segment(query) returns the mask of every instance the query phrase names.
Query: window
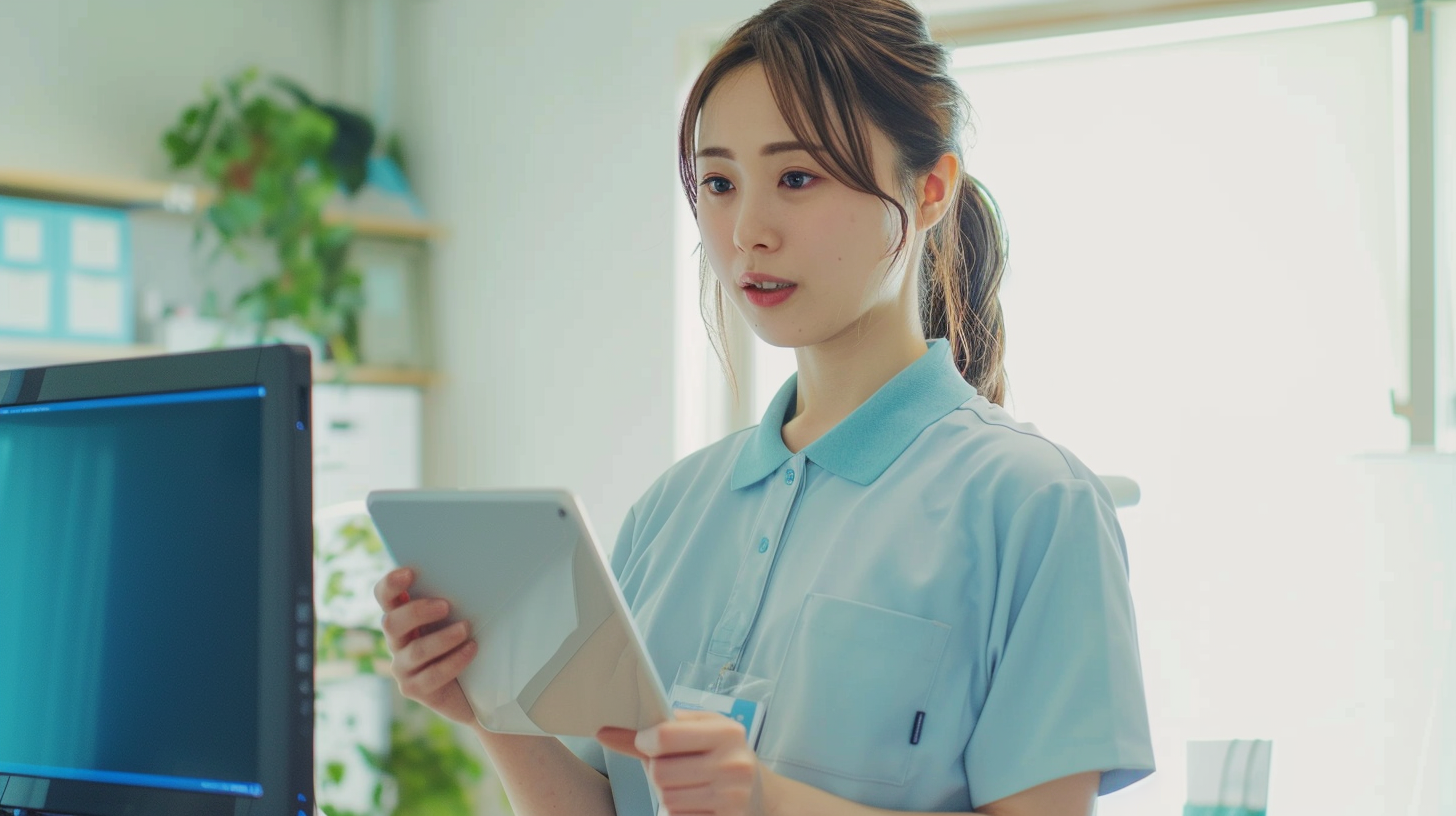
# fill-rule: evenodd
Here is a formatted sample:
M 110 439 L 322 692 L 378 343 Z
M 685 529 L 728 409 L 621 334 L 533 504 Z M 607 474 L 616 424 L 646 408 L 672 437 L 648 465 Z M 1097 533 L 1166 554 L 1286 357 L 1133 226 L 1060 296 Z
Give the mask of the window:
M 1386 750 L 1393 722 L 1416 723 L 1424 713 L 1385 698 L 1381 587 L 1372 578 L 1371 542 L 1361 524 L 1351 456 L 1405 446 L 1407 426 L 1391 414 L 1389 393 L 1403 381 L 1403 119 L 1404 20 L 1367 19 L 961 69 L 957 73 L 978 115 L 967 165 L 1001 203 L 1011 238 L 1011 269 L 1004 287 L 1011 411 L 1074 451 L 1097 472 L 1130 475 L 1142 486 L 1143 504 L 1123 512 L 1159 774 L 1101 802 L 1103 816 L 1177 812 L 1185 797 L 1185 742 L 1192 739 L 1273 738 L 1275 755 L 1270 807 L 1281 812 L 1395 812 L 1405 748 Z

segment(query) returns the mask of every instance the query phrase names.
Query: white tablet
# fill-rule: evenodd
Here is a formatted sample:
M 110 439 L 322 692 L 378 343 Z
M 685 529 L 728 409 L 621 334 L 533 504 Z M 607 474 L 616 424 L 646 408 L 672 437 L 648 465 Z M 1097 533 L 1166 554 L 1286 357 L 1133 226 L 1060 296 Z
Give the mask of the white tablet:
M 565 489 L 456 491 L 390 490 L 370 492 L 366 504 L 382 539 L 398 564 L 415 568 L 417 579 L 411 597 L 443 597 L 452 603 L 452 620 L 469 619 L 480 650 L 459 679 L 481 725 L 495 732 L 593 737 L 605 725 L 641 730 L 669 720 L 670 705 L 578 499 Z

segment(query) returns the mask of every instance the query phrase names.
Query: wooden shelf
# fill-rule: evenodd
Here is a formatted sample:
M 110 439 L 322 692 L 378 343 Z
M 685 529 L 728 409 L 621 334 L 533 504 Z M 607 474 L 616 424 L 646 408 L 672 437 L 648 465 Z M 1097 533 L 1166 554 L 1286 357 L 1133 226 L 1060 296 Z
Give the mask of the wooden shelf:
M 313 374 L 315 383 L 328 383 L 339 382 L 358 385 L 392 385 L 425 388 L 435 384 L 439 381 L 438 375 L 432 371 L 417 369 L 363 366 L 353 366 L 343 377 L 339 377 L 337 368 L 331 364 L 320 363 L 313 366 Z
M 8 338 L 0 338 L 0 370 L 14 367 L 55 365 L 160 355 L 168 353 L 164 347 L 155 345 L 125 345 Z M 352 367 L 342 378 L 336 366 L 324 362 L 313 365 L 314 382 L 322 384 L 337 383 L 364 385 L 387 385 L 425 388 L 437 383 L 438 377 L 433 371 L 417 369 L 359 366 Z
M 210 191 L 190 185 L 132 179 L 62 174 L 13 168 L 0 168 L 0 194 L 64 202 L 126 208 L 158 209 L 184 215 L 206 207 L 214 194 Z M 429 241 L 443 237 L 444 231 L 435 223 L 414 219 L 372 215 L 335 208 L 325 211 L 326 222 L 353 224 L 358 235 L 416 241 Z
M 319 684 L 341 680 L 345 680 L 360 676 L 364 676 L 354 661 L 342 660 L 333 660 L 316 663 L 314 669 L 315 684 Z M 373 662 L 375 675 L 387 681 L 393 681 L 392 668 L 390 661 L 375 658 Z

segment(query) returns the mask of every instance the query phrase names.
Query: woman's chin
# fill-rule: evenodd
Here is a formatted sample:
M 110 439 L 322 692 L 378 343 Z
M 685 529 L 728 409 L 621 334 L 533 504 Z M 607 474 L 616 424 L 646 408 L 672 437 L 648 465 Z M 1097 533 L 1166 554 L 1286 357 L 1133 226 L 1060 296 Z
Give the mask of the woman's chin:
M 788 349 L 794 349 L 812 345 L 817 341 L 817 336 L 809 334 L 792 327 L 777 326 L 766 323 L 750 324 L 756 336 L 766 344 L 777 348 Z

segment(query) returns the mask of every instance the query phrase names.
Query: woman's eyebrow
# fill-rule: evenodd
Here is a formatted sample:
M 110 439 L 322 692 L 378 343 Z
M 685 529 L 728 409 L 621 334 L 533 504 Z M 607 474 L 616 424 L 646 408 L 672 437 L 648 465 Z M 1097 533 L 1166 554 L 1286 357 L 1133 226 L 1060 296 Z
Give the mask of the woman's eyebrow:
M 769 143 L 763 146 L 760 151 L 761 156 L 770 156 L 782 153 L 799 151 L 808 152 L 807 146 L 799 141 L 783 141 Z M 706 147 L 696 152 L 696 158 L 700 159 L 707 158 L 720 158 L 732 160 L 736 157 L 732 150 L 721 147 Z

